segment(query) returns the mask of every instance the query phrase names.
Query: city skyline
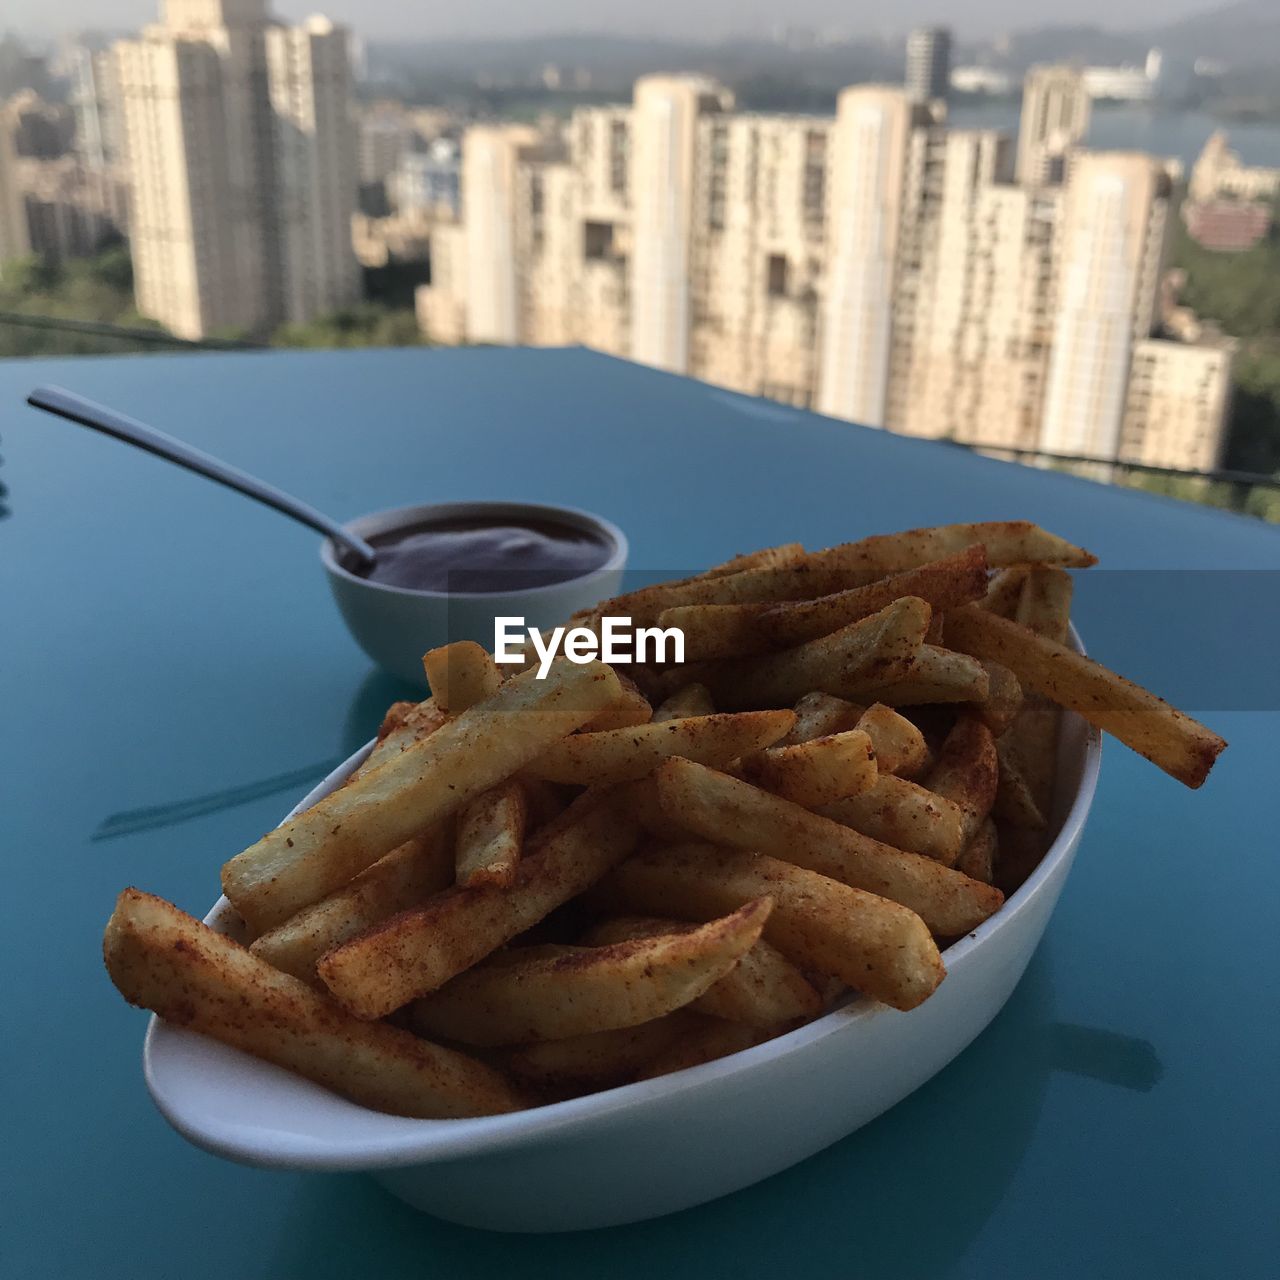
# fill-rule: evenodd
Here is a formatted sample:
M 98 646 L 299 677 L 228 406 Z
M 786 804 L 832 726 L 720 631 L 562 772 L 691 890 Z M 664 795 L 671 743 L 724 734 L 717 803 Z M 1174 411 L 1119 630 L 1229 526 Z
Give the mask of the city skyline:
M 396 0 L 340 0 L 319 4 L 304 0 L 285 0 L 276 6 L 280 19 L 294 24 L 319 11 L 368 39 L 456 39 L 588 34 L 716 40 L 735 37 L 768 37 L 780 27 L 805 26 L 843 31 L 854 38 L 905 37 L 914 25 L 950 25 L 959 40 L 986 39 L 1005 32 L 1055 25 L 1062 12 L 1059 6 L 1026 4 L 1024 0 L 977 0 L 963 7 L 931 0 L 880 0 L 853 13 L 839 0 L 795 0 L 784 9 L 763 0 L 706 0 L 694 7 L 677 0 L 652 0 L 644 6 L 602 5 L 596 0 L 548 0 L 538 7 L 535 21 L 523 0 L 481 0 L 468 6 L 465 20 L 454 10 L 436 17 L 410 12 Z M 61 0 L 53 7 L 38 0 L 9 0 L 4 19 L 6 29 L 47 39 L 91 29 L 130 31 L 156 20 L 154 0 Z M 1137 31 L 1156 24 L 1209 13 L 1224 6 L 1208 0 L 1134 0 L 1122 8 L 1103 0 L 1078 0 L 1071 10 L 1072 25 L 1093 24 L 1113 32 Z

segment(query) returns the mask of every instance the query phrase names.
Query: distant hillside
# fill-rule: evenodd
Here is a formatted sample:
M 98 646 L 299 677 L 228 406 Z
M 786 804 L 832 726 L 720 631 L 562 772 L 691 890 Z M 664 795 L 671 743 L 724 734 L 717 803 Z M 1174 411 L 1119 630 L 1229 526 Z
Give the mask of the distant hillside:
M 1143 36 L 1151 43 L 1184 59 L 1203 57 L 1219 59 L 1233 66 L 1243 68 L 1272 65 L 1280 60 L 1280 4 L 1275 0 L 1236 0 L 1235 3 L 1149 30 Z

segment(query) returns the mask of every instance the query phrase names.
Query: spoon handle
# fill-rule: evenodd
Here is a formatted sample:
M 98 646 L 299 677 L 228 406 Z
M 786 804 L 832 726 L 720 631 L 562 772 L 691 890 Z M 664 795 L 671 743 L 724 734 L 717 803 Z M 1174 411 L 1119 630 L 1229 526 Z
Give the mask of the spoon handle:
M 364 564 L 372 564 L 377 556 L 369 544 L 323 513 L 285 492 L 181 441 L 117 412 L 59 387 L 48 386 L 35 389 L 27 398 L 27 404 L 116 438 L 241 492 L 298 520 L 327 535 Z

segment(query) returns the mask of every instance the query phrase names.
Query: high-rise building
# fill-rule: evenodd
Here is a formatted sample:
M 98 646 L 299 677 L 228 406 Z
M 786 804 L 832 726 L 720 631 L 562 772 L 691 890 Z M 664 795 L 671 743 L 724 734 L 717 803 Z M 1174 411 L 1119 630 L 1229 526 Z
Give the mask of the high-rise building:
M 877 426 L 884 426 L 888 403 L 894 291 L 899 239 L 903 226 L 903 206 L 908 154 L 915 115 L 903 89 L 879 86 L 856 86 L 841 93 L 829 149 L 828 257 L 822 315 L 822 354 L 816 405 L 820 412 Z
M 31 246 L 19 170 L 19 158 L 16 141 L 16 132 L 9 109 L 0 109 L 0 278 L 2 278 L 4 263 L 31 254 Z
M 1067 187 L 1060 230 L 1056 312 L 1040 442 L 1049 451 L 1111 458 L 1118 455 L 1134 345 L 1152 332 L 1163 259 L 1171 182 L 1162 161 L 1141 153 L 1083 153 L 1076 157 Z
M 952 37 L 949 29 L 941 27 L 924 27 L 913 30 L 908 36 L 906 48 L 905 87 L 910 100 L 921 103 L 946 98 L 949 86 Z
M 197 338 L 224 330 L 265 333 L 283 321 L 305 321 L 351 302 L 358 294 L 350 237 L 350 217 L 357 183 L 349 128 L 349 65 L 345 59 L 346 33 L 321 21 L 290 32 L 273 24 L 263 0 L 166 0 L 163 22 L 115 47 L 133 198 L 131 237 L 138 307 L 180 336 Z
M 1223 426 L 1229 415 L 1234 357 L 1237 343 L 1231 339 L 1209 337 L 1193 344 L 1145 337 L 1135 345 L 1118 456 L 1123 461 L 1178 469 L 1213 470 L 1222 466 L 1225 441 Z
M 76 149 L 84 163 L 92 169 L 105 170 L 125 163 L 118 65 L 111 51 L 80 45 L 71 50 L 69 57 L 71 81 L 70 98 L 75 114 Z
M 1211 465 L 1221 452 L 1230 370 L 1229 343 L 1154 337 L 1171 176 L 1154 157 L 1075 150 L 1059 182 L 1015 182 L 1013 140 L 996 130 L 947 130 L 938 111 L 898 87 L 857 86 L 841 93 L 835 118 L 732 113 L 718 87 L 698 77 L 660 77 L 638 82 L 635 105 L 579 108 L 561 134 L 542 134 L 523 126 L 484 126 L 467 132 L 462 151 L 462 222 L 432 230 L 432 284 L 418 292 L 418 313 L 427 336 L 438 342 L 581 343 L 733 388 L 897 432 L 988 445 L 1189 467 Z
M 305 321 L 356 299 L 362 284 L 350 237 L 356 194 L 353 124 L 350 117 L 351 71 L 346 32 L 323 17 L 310 17 L 299 27 L 271 26 L 266 31 L 267 70 L 272 110 L 275 199 L 270 212 L 279 261 L 282 313 L 291 320 Z
M 1063 180 L 1066 153 L 1084 138 L 1089 128 L 1091 102 L 1084 78 L 1079 69 L 1063 65 L 1033 66 L 1025 76 L 1018 139 L 1016 174 L 1019 182 L 1030 185 L 1042 185 Z
M 689 299 L 695 164 L 699 120 L 706 114 L 726 110 L 732 101 L 722 86 L 698 77 L 650 76 L 636 81 L 631 129 L 630 184 L 632 195 L 631 339 L 633 358 L 671 372 L 687 372 L 689 364 L 690 303 Z

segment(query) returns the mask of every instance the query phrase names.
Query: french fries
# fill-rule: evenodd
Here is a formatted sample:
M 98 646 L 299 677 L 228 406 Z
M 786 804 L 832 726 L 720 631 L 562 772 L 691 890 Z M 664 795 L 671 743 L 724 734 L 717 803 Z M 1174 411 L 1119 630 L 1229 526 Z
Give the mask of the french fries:
M 985 548 L 979 544 L 920 567 L 893 574 L 861 587 L 816 599 L 779 603 L 761 612 L 758 625 L 773 647 L 784 647 L 815 639 L 868 616 L 907 596 L 923 599 L 935 613 L 983 598 L 987 583 L 987 561 Z M 686 649 L 687 657 L 698 656 Z
M 961 716 L 943 744 L 935 767 L 929 776 L 929 787 L 938 796 L 955 804 L 962 813 L 962 848 L 971 841 L 990 812 L 996 797 L 998 773 L 998 759 L 994 740 L 988 727 L 976 716 Z
M 1079 714 L 1093 725 L 1110 733 L 1190 788 L 1200 787 L 1226 743 L 1220 736 L 1149 692 L 1064 645 L 987 611 L 966 607 L 955 611 L 948 617 L 947 641 L 965 652 L 1002 663 L 1015 673 L 1022 685 Z
M 620 697 L 582 727 L 581 732 L 596 732 L 630 727 L 647 723 L 653 718 L 653 710 L 648 700 L 632 679 L 615 671 L 622 691 Z
M 494 695 L 502 682 L 502 676 L 494 659 L 482 646 L 473 641 L 458 641 L 428 651 L 423 657 L 424 672 L 437 705 L 442 712 L 453 716 Z
M 416 908 L 401 913 L 328 952 L 317 965 L 319 975 L 339 1003 L 361 1019 L 381 1018 L 407 1003 L 432 992 L 544 918 L 550 911 L 589 888 L 635 847 L 638 835 L 634 822 L 620 814 L 608 795 L 588 791 L 533 840 L 518 864 L 514 882 L 508 886 L 487 884 L 449 889 Z
M 454 879 L 453 823 L 447 819 L 423 836 L 413 838 L 380 859 L 341 888 L 254 940 L 249 950 L 278 969 L 323 989 L 316 972 L 316 963 L 325 952 L 449 886 Z
M 455 856 L 457 884 L 467 886 L 489 883 L 505 886 L 513 882 L 524 839 L 528 815 L 526 788 L 516 779 L 509 779 L 469 802 L 459 815 Z
M 660 805 L 667 818 L 696 836 L 730 847 L 763 852 L 912 909 L 936 936 L 953 937 L 969 931 L 999 908 L 1003 899 L 998 891 L 974 881 L 932 859 L 894 848 L 732 777 L 686 760 L 674 759 L 666 763 L 655 773 Z
M 998 837 L 995 822 L 990 818 L 985 818 L 956 863 L 957 868 L 972 878 L 988 884 L 994 883 L 995 867 L 998 849 Z
M 831 634 L 775 655 L 724 663 L 716 666 L 707 682 L 718 706 L 740 708 L 790 704 L 814 689 L 847 697 L 901 678 L 912 670 L 931 616 L 929 605 L 916 597 L 903 597 L 869 617 L 850 624 Z
M 566 737 L 543 751 L 528 767 L 532 775 L 554 782 L 582 785 L 605 785 L 634 780 L 645 776 L 664 760 L 676 756 L 722 765 L 740 756 L 761 750 L 780 740 L 794 726 L 794 714 L 784 710 L 701 716 Z
M 765 895 L 774 901 L 765 929 L 766 938 L 801 968 L 835 976 L 847 985 L 899 1009 L 915 1008 L 935 989 L 945 972 L 938 950 L 925 925 L 915 913 L 875 894 L 863 892 L 810 870 L 763 855 L 705 845 L 688 845 L 648 850 L 622 863 L 604 888 L 629 908 L 696 918 L 711 918 Z
M 462 974 L 411 1008 L 411 1024 L 423 1034 L 473 1046 L 488 1047 L 561 1039 L 645 1023 L 691 1003 L 729 973 L 757 941 L 773 904 L 767 897 L 754 900 L 730 914 L 689 931 L 637 938 L 597 947 L 535 947 L 503 953 Z
M 956 803 L 931 790 L 890 774 L 879 777 L 871 789 L 817 809 L 821 815 L 890 846 L 934 859 L 948 866 L 954 865 L 966 843 L 966 815 Z
M 804 562 L 814 568 L 829 569 L 833 568 L 873 570 L 879 574 L 898 572 L 935 561 L 979 544 L 984 547 L 988 564 L 995 567 L 1032 563 L 1070 567 L 1087 567 L 1097 562 L 1095 556 L 1028 521 L 996 521 L 933 527 L 871 537 L 810 554 Z
M 736 770 L 741 776 L 755 785 L 806 807 L 814 807 L 864 792 L 875 784 L 877 773 L 876 758 L 867 734 L 857 729 L 789 746 L 777 746 L 742 757 Z
M 782 739 L 779 745 L 793 745 L 836 734 L 859 726 L 865 710 L 862 706 L 830 694 L 816 691 L 804 695 L 795 703 L 796 724 L 788 735 Z
M 920 729 L 900 713 L 882 703 L 875 703 L 866 709 L 856 721 L 855 727 L 869 736 L 880 774 L 891 774 L 910 779 L 917 777 L 928 767 L 930 760 L 929 748 Z
M 1056 758 L 1062 707 L 1113 733 L 1189 786 L 1200 786 L 1225 742 L 1196 721 L 1067 647 L 1073 569 L 1094 563 L 1091 553 L 1026 521 L 957 524 L 871 537 L 813 552 L 796 542 L 741 555 L 694 576 L 629 592 L 569 620 L 590 630 L 611 614 L 685 631 L 685 661 L 626 667 L 564 659 L 504 674 L 479 644 L 455 642 L 423 656 L 433 697 L 391 706 L 366 761 L 329 795 L 225 864 L 223 887 L 255 941 L 246 949 L 151 896 L 127 889 L 109 923 L 103 949 L 112 979 L 129 1000 L 377 1109 L 423 1118 L 493 1114 L 694 1066 L 759 1044 L 817 1016 L 849 988 L 904 1012 L 921 1005 L 946 977 L 941 947 L 973 930 L 1031 875 L 1054 835 Z M 431 1042 L 434 1037 L 484 1053 L 484 1063 Z
M 583 723 L 620 695 L 618 681 L 609 667 L 599 663 L 574 665 L 562 660 L 542 682 L 528 672 L 507 681 L 493 697 L 473 707 L 263 837 L 223 867 L 223 892 L 255 931 L 268 930 L 338 888 L 383 855 L 525 765 L 542 750 Z
M 733 968 L 688 1005 L 690 1009 L 723 1020 L 759 1028 L 773 1028 L 814 1017 L 822 1011 L 823 999 L 802 973 L 769 943 L 761 939 L 744 953 Z M 595 946 L 693 930 L 695 925 L 675 920 L 625 916 L 607 920 L 591 929 L 582 941 Z
M 920 646 L 907 667 L 896 671 L 891 679 L 879 684 L 868 682 L 856 690 L 867 703 L 881 702 L 892 707 L 917 706 L 935 703 L 984 702 L 990 697 L 990 677 L 979 661 L 962 653 L 925 643 Z
M 514 1049 L 506 1055 L 505 1063 L 509 1071 L 521 1081 L 547 1088 L 575 1091 L 603 1088 L 634 1078 L 661 1054 L 702 1029 L 706 1020 L 687 1010 L 681 1009 L 655 1020 L 632 1027 L 590 1033 L 582 1036 L 533 1044 Z
M 653 722 L 709 715 L 715 713 L 715 707 L 709 692 L 704 685 L 695 682 L 686 685 L 668 697 L 654 710 L 652 718 Z
M 282 971 L 163 900 L 131 888 L 121 893 L 104 935 L 104 957 L 111 979 L 127 1001 L 153 1011 L 170 1022 L 207 1034 L 247 1053 L 288 1069 L 371 1109 L 422 1118 L 446 1118 L 493 1114 L 519 1109 L 528 1102 L 500 1073 L 458 1052 L 434 1045 L 394 1027 L 354 1020 L 298 979 Z

